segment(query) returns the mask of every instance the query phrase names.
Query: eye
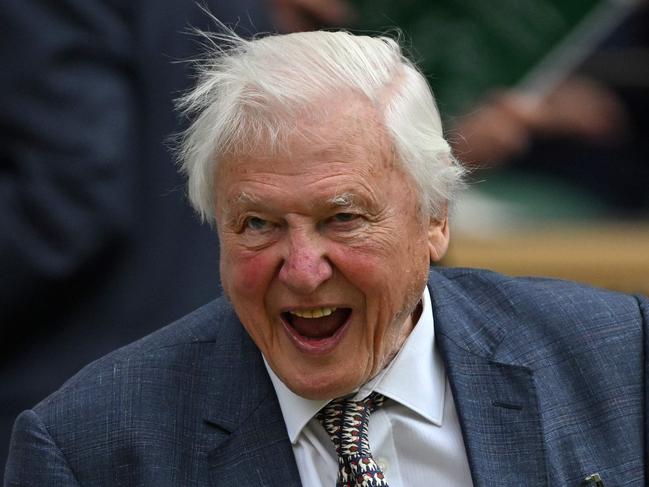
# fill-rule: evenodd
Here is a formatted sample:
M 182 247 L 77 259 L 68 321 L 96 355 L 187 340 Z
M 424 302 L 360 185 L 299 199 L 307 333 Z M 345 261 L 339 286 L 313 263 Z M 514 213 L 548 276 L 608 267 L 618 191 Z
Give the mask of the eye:
M 244 227 L 245 230 L 262 231 L 268 229 L 270 225 L 268 221 L 258 217 L 250 217 L 245 220 Z
M 342 212 L 334 215 L 331 219 L 332 221 L 340 223 L 344 223 L 352 221 L 357 218 L 358 218 L 358 215 L 353 213 L 348 213 Z

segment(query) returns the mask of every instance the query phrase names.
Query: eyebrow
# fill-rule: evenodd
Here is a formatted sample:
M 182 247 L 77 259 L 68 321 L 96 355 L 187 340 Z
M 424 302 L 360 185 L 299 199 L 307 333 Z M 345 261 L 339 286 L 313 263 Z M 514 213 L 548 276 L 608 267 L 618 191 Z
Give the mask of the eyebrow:
M 248 205 L 257 205 L 261 203 L 261 200 L 257 197 L 243 191 L 238 194 L 232 198 L 232 201 L 237 204 Z
M 237 212 L 232 209 L 236 207 L 247 206 L 257 206 L 261 204 L 261 200 L 257 197 L 243 191 L 238 194 L 232 197 L 229 202 L 231 204 L 225 205 L 222 211 L 223 217 L 227 220 L 232 220 L 233 214 Z
M 347 208 L 351 207 L 356 206 L 356 198 L 354 194 L 347 192 L 336 195 L 328 200 L 328 202 L 331 206 L 338 207 L 343 207 Z

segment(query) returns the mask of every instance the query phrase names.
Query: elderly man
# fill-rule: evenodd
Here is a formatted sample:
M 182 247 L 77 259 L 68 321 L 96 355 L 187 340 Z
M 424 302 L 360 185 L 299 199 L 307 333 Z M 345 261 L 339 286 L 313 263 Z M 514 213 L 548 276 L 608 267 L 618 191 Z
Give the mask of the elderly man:
M 246 41 L 227 35 L 231 48 L 213 55 L 203 66 L 198 85 L 181 103 L 196 118 L 183 140 L 181 153 L 192 203 L 217 228 L 221 247 L 221 277 L 226 296 L 165 328 L 86 367 L 54 394 L 16 420 L 5 485 L 361 486 L 511 486 L 645 485 L 646 457 L 647 300 L 544 279 L 513 279 L 483 271 L 428 268 L 445 254 L 449 239 L 447 209 L 461 183 L 462 173 L 443 138 L 439 116 L 426 82 L 391 39 L 352 36 L 343 32 L 311 32 Z

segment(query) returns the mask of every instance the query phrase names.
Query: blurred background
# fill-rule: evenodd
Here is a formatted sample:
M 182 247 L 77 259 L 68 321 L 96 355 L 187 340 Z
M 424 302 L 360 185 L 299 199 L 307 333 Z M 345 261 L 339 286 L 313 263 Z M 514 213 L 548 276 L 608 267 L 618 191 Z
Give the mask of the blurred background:
M 452 211 L 452 247 L 443 265 L 484 267 L 516 275 L 543 275 L 572 279 L 621 291 L 649 293 L 649 8 L 641 0 L 391 0 L 208 0 L 199 5 L 187 0 L 5 0 L 0 15 L 0 128 L 0 465 L 4 465 L 12 420 L 22 410 L 38 402 L 88 362 L 191 311 L 219 295 L 217 238 L 191 214 L 168 145 L 169 138 L 188 122 L 173 112 L 173 100 L 191 84 L 191 66 L 181 61 L 194 58 L 202 51 L 198 38 L 187 33 L 189 27 L 215 28 L 204 9 L 245 36 L 271 31 L 284 32 L 342 26 L 360 32 L 400 34 L 413 59 L 422 66 L 435 93 L 455 155 L 470 169 L 471 187 Z

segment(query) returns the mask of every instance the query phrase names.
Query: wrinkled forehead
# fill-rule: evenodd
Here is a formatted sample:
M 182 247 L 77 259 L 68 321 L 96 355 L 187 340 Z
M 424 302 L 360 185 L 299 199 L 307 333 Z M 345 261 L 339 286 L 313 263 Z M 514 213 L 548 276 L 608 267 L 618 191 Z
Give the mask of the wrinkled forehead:
M 378 110 L 362 99 L 341 97 L 314 105 L 312 110 L 301 112 L 298 116 L 282 120 L 275 128 L 274 132 L 267 131 L 248 144 L 241 143 L 238 151 L 229 153 L 219 164 L 216 176 L 216 201 L 218 211 L 225 211 L 227 206 L 240 201 L 242 191 L 248 199 L 258 197 L 257 191 L 266 194 L 270 187 L 286 187 L 287 191 L 298 194 L 298 187 L 306 186 L 318 189 L 320 196 L 328 200 L 340 195 L 340 191 L 352 193 L 365 187 L 361 192 L 373 193 L 369 186 L 381 185 L 383 180 L 389 180 L 395 176 L 393 169 L 400 168 L 395 162 L 391 140 L 387 133 Z M 304 193 L 305 201 L 316 195 Z M 292 195 L 286 194 L 286 200 L 290 199 Z
M 333 93 L 300 103 L 290 103 L 283 105 L 276 103 L 244 108 L 236 136 L 228 146 L 218 162 L 240 160 L 250 157 L 256 158 L 273 157 L 279 154 L 292 154 L 299 161 L 301 151 L 313 152 L 318 151 L 325 155 L 339 152 L 346 154 L 371 150 L 376 153 L 374 157 L 380 162 L 391 162 L 394 158 L 393 142 L 386 129 L 382 110 L 361 94 L 346 90 L 339 93 Z

